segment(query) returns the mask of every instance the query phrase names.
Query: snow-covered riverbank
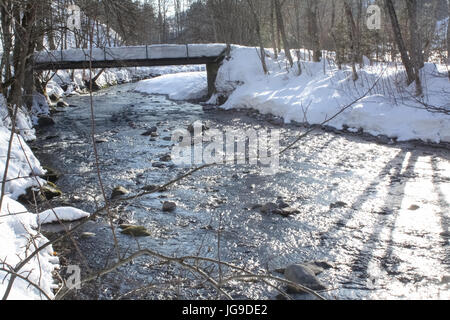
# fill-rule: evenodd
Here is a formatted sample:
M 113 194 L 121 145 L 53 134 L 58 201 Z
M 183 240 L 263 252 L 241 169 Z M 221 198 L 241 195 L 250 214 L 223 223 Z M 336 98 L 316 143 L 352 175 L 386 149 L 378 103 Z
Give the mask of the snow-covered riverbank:
M 444 114 L 428 112 L 414 97 L 414 85 L 404 89 L 405 77 L 403 69 L 397 65 L 377 64 L 358 69 L 359 80 L 353 83 L 351 68 L 344 66 L 341 71 L 329 60 L 318 63 L 306 61 L 307 52 L 302 49 L 301 76 L 296 60 L 292 69 L 287 69 L 288 62 L 282 54 L 276 60 L 271 51 L 266 50 L 269 75 L 264 75 L 257 49 L 233 45 L 230 59 L 226 59 L 220 69 L 216 83 L 217 92 L 208 103 L 217 104 L 221 97 L 228 97 L 227 102 L 221 107 L 227 109 L 255 109 L 264 114 L 270 114 L 282 117 L 287 124 L 293 121 L 312 124 L 320 124 L 336 114 L 345 106 L 359 98 L 364 97 L 344 112 L 327 124 L 340 130 L 346 128 L 353 132 L 363 131 L 375 136 L 382 135 L 399 141 L 418 140 L 435 143 L 450 142 L 450 117 Z M 141 82 L 137 89 L 142 92 L 167 95 L 177 100 L 190 99 L 205 92 L 206 88 L 206 74 L 186 73 L 181 75 L 171 75 Z M 428 105 L 450 108 L 450 82 L 446 75 L 447 69 L 444 65 L 426 64 L 422 71 L 422 76 L 425 94 L 423 101 Z M 371 92 L 364 96 L 372 88 Z
M 16 201 L 19 196 L 24 193 L 27 188 L 45 182 L 39 178 L 16 179 L 20 177 L 26 177 L 32 175 L 41 175 L 45 172 L 21 135 L 15 135 L 13 140 L 7 178 L 4 197 L 0 212 L 0 269 L 8 269 L 14 267 L 41 245 L 45 244 L 48 240 L 39 233 L 36 216 L 28 211 L 23 205 Z M 53 278 L 52 271 L 58 267 L 59 259 L 53 255 L 53 247 L 49 246 L 28 263 L 19 273 L 21 276 L 28 277 L 29 281 L 38 285 L 48 296 L 52 298 Z M 0 112 L 1 116 L 0 127 L 0 170 L 2 177 L 5 170 L 6 158 L 11 132 L 9 128 L 10 124 L 4 99 L 0 95 Z M 8 298 L 13 299 L 40 299 L 45 298 L 41 292 L 22 279 L 17 279 Z M 18 119 L 18 125 L 24 136 L 30 139 L 34 138 L 34 131 L 31 126 L 30 118 L 20 111 Z M 4 294 L 10 277 L 6 275 L 6 271 L 0 270 L 0 297 Z
M 184 73 L 191 72 L 200 72 L 205 70 L 205 66 L 199 65 L 191 65 L 189 66 L 174 66 L 152 67 L 127 68 L 115 69 L 107 69 L 103 71 L 96 81 L 97 85 L 102 88 L 118 84 L 131 82 L 137 80 L 156 77 L 163 75 Z M 77 70 L 73 71 L 59 70 L 47 86 L 47 92 L 50 97 L 54 92 L 59 96 L 75 94 L 80 90 L 84 89 L 87 81 L 89 81 L 89 71 Z M 93 70 L 93 77 L 95 77 L 101 70 Z

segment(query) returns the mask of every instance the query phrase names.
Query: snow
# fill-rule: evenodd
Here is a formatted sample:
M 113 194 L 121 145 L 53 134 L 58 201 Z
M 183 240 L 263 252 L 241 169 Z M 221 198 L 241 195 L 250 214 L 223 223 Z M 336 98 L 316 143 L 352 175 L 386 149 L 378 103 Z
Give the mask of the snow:
M 0 269 L 8 269 L 8 265 L 14 267 L 37 248 L 49 241 L 37 231 L 36 216 L 28 212 L 26 208 L 16 201 L 17 197 L 25 192 L 28 187 L 35 186 L 38 182 L 33 178 L 15 179 L 19 177 L 26 177 L 32 174 L 36 175 L 43 174 L 44 171 L 23 138 L 16 134 L 13 141 L 7 179 L 13 179 L 6 183 L 5 195 L 0 210 L 0 262 Z M 20 275 L 27 276 L 29 280 L 38 285 L 48 296 L 52 298 L 53 279 L 52 272 L 58 265 L 58 259 L 54 257 L 52 247 L 48 246 L 20 270 Z M 2 115 L 0 123 L 0 171 L 3 175 L 5 168 L 7 151 L 11 132 L 8 128 L 11 120 L 6 117 L 7 113 L 4 99 L 0 95 L 0 111 Z M 42 299 L 46 297 L 24 280 L 16 279 L 8 299 Z M 6 272 L 0 270 L 0 297 L 2 297 L 8 284 L 9 275 L 6 277 Z M 29 125 L 31 120 L 22 114 L 18 123 L 22 125 Z
M 299 77 L 296 60 L 293 68 L 288 71 L 286 60 L 282 53 L 277 61 L 267 49 L 269 74 L 264 75 L 256 48 L 232 46 L 231 59 L 225 61 L 219 72 L 216 83 L 218 93 L 208 102 L 215 103 L 220 95 L 228 96 L 228 101 L 221 107 L 225 109 L 242 108 L 253 108 L 264 114 L 271 114 L 282 117 L 287 124 L 293 121 L 320 124 L 337 113 L 345 106 L 362 96 L 376 83 L 375 88 L 364 98 L 333 120 L 326 124 L 341 130 L 347 126 L 353 131 L 361 129 L 375 136 L 383 135 L 403 141 L 418 139 L 429 142 L 450 142 L 450 117 L 447 115 L 427 112 L 414 98 L 414 85 L 404 90 L 400 89 L 405 77 L 402 68 L 386 64 L 382 65 L 366 66 L 362 69 L 358 69 L 359 80 L 353 84 L 350 67 L 341 70 L 329 63 L 318 63 L 302 61 L 302 73 Z M 425 90 L 425 101 L 430 105 L 450 107 L 450 83 L 445 76 L 446 69 L 443 65 L 426 64 L 421 73 Z M 190 81 L 187 74 L 184 81 Z
M 39 224 L 49 224 L 57 222 L 74 221 L 82 219 L 90 216 L 91 214 L 78 209 L 70 207 L 60 207 L 45 211 L 37 215 L 37 220 Z
M 150 94 L 158 94 L 167 95 L 169 99 L 178 100 L 184 100 L 199 99 L 205 97 L 207 94 L 207 77 L 206 72 L 189 72 L 183 73 L 165 75 L 155 78 L 139 82 L 135 90 L 139 92 Z
M 54 222 L 56 217 L 47 211 L 36 215 L 28 211 L 23 205 L 16 201 L 19 196 L 25 193 L 27 188 L 36 187 L 46 181 L 29 175 L 41 175 L 45 172 L 27 144 L 25 138 L 32 138 L 31 118 L 29 114 L 20 109 L 17 122 L 21 135 L 15 134 L 13 140 L 7 178 L 8 181 L 5 186 L 5 193 L 0 210 L 0 299 L 4 294 L 10 278 L 10 274 L 3 270 L 15 267 L 38 248 L 49 242 L 39 231 L 39 224 Z M 15 280 L 8 298 L 14 300 L 32 300 L 54 298 L 53 290 L 57 287 L 54 280 L 53 273 L 59 266 L 59 260 L 54 254 L 52 246 L 48 246 L 40 252 L 19 270 L 19 275 L 25 277 L 28 281 L 19 278 Z M 11 133 L 10 128 L 11 124 L 6 107 L 5 99 L 0 94 L 0 172 L 2 176 L 5 169 L 7 152 Z M 66 221 L 78 220 L 90 214 L 74 208 L 55 208 L 56 213 L 61 220 Z M 38 95 L 34 97 L 37 103 L 44 98 Z M 45 112 L 37 104 L 34 108 L 41 112 Z M 44 293 L 28 283 L 35 283 Z
M 19 177 L 28 177 L 31 175 L 41 175 L 45 173 L 36 157 L 34 155 L 22 136 L 16 134 L 14 135 L 11 153 L 11 159 L 8 169 L 7 181 L 5 187 L 5 194 L 12 198 L 17 199 L 20 195 L 24 194 L 27 188 L 36 184 L 35 178 L 29 178 L 15 179 Z M 10 137 L 10 131 L 8 127 L 10 123 L 9 118 L 8 121 L 4 121 L 4 123 L 0 123 L 0 170 L 3 180 L 3 173 L 5 170 L 6 158 Z M 0 108 L 3 120 L 6 107 L 3 104 Z M 19 122 L 23 121 L 23 123 L 29 124 L 29 120 L 26 120 L 25 116 L 22 116 Z
M 197 58 L 202 57 L 217 57 L 226 49 L 226 45 L 222 44 L 205 44 L 183 45 L 173 45 L 166 44 L 162 45 L 136 46 L 121 47 L 93 48 L 92 53 L 92 61 L 117 60 L 132 60 L 155 59 Z M 67 49 L 63 50 L 44 51 L 34 54 L 35 61 L 39 63 L 63 61 L 70 61 L 74 62 L 85 61 L 89 61 L 90 49 Z
M 26 192 L 29 187 L 38 187 L 46 182 L 42 179 L 30 176 L 43 175 L 45 172 L 29 147 L 26 142 L 36 139 L 34 127 L 38 116 L 50 114 L 47 98 L 34 92 L 31 113 L 24 108 L 19 108 L 16 123 L 16 129 L 19 134 L 15 134 L 13 140 L 4 197 L 0 209 L 0 299 L 2 298 L 9 283 L 10 275 L 4 269 L 14 268 L 37 249 L 49 242 L 39 231 L 39 224 L 54 222 L 56 217 L 52 213 L 44 212 L 37 215 L 28 211 L 24 206 L 17 201 L 18 197 Z M 41 251 L 18 271 L 19 275 L 28 279 L 28 281 L 19 278 L 15 280 L 8 298 L 12 300 L 36 300 L 54 298 L 54 291 L 57 287 L 53 274 L 59 267 L 59 261 L 50 245 Z M 47 92 L 50 96 L 54 93 L 60 96 L 71 93 L 83 86 L 87 75 L 81 70 L 76 70 L 72 81 L 71 72 L 59 71 L 47 86 Z M 159 71 L 169 73 L 184 70 L 184 66 L 175 68 L 161 69 L 142 68 L 118 69 L 107 70 L 98 80 L 105 84 L 113 84 L 119 81 L 131 81 L 134 75 L 144 76 Z M 4 97 L 0 93 L 0 172 L 3 176 L 6 164 L 6 158 L 11 132 L 11 121 Z M 89 216 L 86 212 L 73 208 L 56 208 L 56 213 L 62 221 L 70 221 Z M 100 25 L 100 37 L 103 44 L 121 41 L 113 30 L 108 30 L 104 25 Z M 74 50 L 67 50 L 62 54 L 81 61 L 86 59 L 86 51 Z M 61 58 L 61 51 L 54 51 L 49 54 L 38 54 L 36 59 L 48 59 L 56 61 Z M 95 56 L 99 59 L 104 59 L 104 51 L 100 49 L 94 49 Z M 75 38 L 69 31 L 68 43 L 69 47 L 75 46 Z M 66 92 L 60 86 L 64 84 L 69 86 Z M 56 43 L 63 43 L 58 38 L 56 33 Z M 115 39 L 106 39 L 108 33 Z M 41 290 L 34 287 L 30 282 L 38 286 Z M 0 41 L 0 52 L 2 50 Z
M 2 207 L 0 221 L 0 258 L 3 263 L 0 263 L 0 268 L 8 270 L 8 266 L 15 266 L 28 256 L 36 249 L 48 242 L 46 238 L 41 235 L 35 230 L 37 226 L 35 216 L 28 212 L 21 204 L 7 196 L 6 196 Z M 19 272 L 20 276 L 28 277 L 28 280 L 36 284 L 51 298 L 53 298 L 53 290 L 55 287 L 52 273 L 59 263 L 59 259 L 54 256 L 52 246 L 48 246 L 26 264 Z M 23 279 L 16 278 L 8 299 L 13 300 L 26 300 L 47 299 L 42 293 Z M 10 276 L 6 276 L 6 271 L 0 271 L 0 296 L 2 297 L 7 287 Z

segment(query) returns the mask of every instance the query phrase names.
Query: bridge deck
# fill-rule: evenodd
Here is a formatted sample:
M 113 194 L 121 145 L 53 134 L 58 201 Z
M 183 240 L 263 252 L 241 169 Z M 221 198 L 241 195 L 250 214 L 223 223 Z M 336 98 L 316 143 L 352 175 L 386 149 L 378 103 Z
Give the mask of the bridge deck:
M 88 49 L 74 49 L 54 51 L 48 51 L 36 53 L 34 57 L 34 69 L 38 71 L 47 70 L 72 69 L 81 69 L 88 68 L 91 60 L 93 68 L 105 68 L 126 67 L 149 66 L 178 65 L 197 64 L 208 64 L 218 62 L 224 55 L 227 48 L 226 44 L 191 44 L 187 45 L 160 45 L 106 48 L 94 48 L 92 54 L 92 59 L 90 57 L 90 53 Z

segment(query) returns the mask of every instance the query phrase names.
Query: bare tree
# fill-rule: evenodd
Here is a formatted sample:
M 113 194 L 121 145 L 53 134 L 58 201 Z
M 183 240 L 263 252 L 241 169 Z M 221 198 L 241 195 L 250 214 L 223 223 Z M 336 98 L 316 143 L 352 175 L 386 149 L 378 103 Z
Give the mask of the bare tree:
M 312 0 L 314 1 L 309 0 L 308 3 L 307 15 L 308 19 L 308 28 L 311 47 L 313 54 L 313 62 L 321 62 L 322 54 L 320 48 L 319 30 L 318 25 L 318 0 Z
M 357 58 L 357 51 L 356 53 L 357 45 L 357 30 L 351 7 L 348 1 L 349 0 L 344 0 L 344 5 L 345 13 L 347 18 L 348 30 L 350 39 L 350 43 L 351 49 L 350 47 L 352 58 L 352 62 L 351 60 L 352 65 L 353 81 L 357 81 L 358 80 L 358 76 L 356 68 Z
M 289 62 L 291 67 L 293 66 L 293 59 L 290 50 L 291 49 L 288 41 L 286 32 L 284 22 L 282 11 L 282 8 L 279 0 L 274 0 L 275 9 L 277 21 L 278 28 L 281 34 L 284 46 L 285 54 Z
M 260 58 L 263 70 L 266 75 L 268 73 L 268 71 L 265 58 L 265 50 L 260 28 L 260 19 L 254 5 L 253 0 L 247 0 L 249 7 L 250 7 L 256 28 L 256 32 L 258 39 L 260 50 Z
M 447 0 L 448 11 L 449 19 L 447 29 L 447 64 L 450 65 L 450 0 Z M 450 81 L 450 69 L 448 75 Z
M 421 40 L 420 36 L 420 32 L 418 32 L 417 13 L 417 0 L 406 0 L 409 21 L 410 31 L 410 43 L 411 51 L 410 49 L 411 58 L 414 68 L 414 75 L 416 83 L 416 93 L 419 97 L 423 92 L 419 71 L 424 65 Z
M 408 85 L 415 81 L 415 74 L 414 67 L 410 59 L 402 34 L 400 26 L 396 12 L 392 0 L 385 0 L 385 6 L 389 15 L 396 43 L 400 52 L 402 61 L 404 66 L 406 70 L 408 80 L 407 81 Z

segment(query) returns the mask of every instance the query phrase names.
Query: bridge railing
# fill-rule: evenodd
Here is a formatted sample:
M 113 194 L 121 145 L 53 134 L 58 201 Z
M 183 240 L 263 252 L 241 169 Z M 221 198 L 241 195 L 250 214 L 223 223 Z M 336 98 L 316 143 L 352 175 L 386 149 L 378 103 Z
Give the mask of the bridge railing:
M 35 64 L 44 63 L 73 62 L 100 61 L 112 61 L 119 60 L 123 61 L 132 60 L 151 60 L 174 59 L 183 59 L 209 57 L 220 57 L 228 47 L 224 44 L 188 44 L 186 45 L 157 45 L 139 46 L 119 47 L 93 48 L 91 58 L 89 49 L 73 49 L 49 51 L 45 51 L 39 52 L 34 55 L 34 60 Z

